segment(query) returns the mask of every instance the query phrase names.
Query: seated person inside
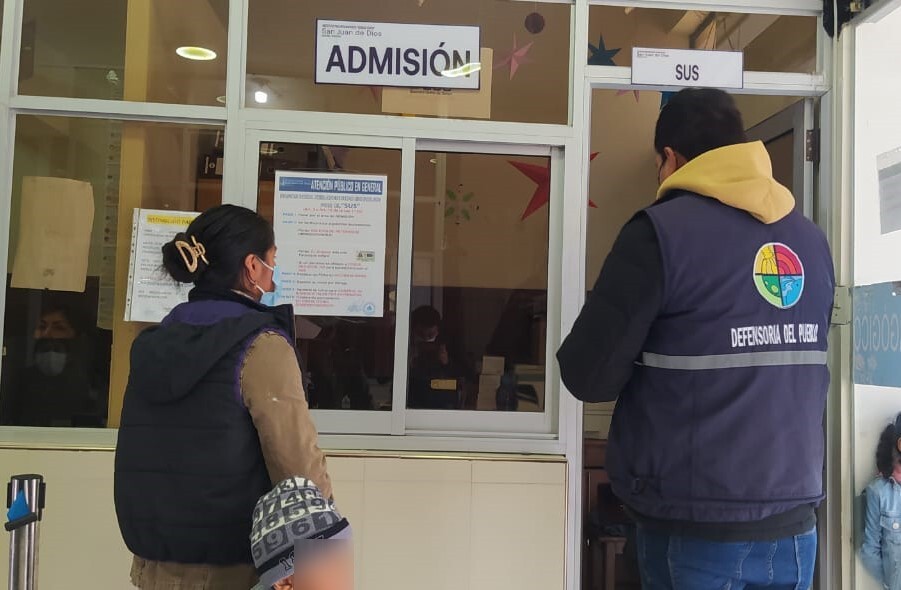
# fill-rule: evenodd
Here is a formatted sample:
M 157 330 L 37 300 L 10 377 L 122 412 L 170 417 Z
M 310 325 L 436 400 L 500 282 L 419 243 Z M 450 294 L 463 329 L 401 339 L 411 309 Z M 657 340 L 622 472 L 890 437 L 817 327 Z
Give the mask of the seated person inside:
M 442 315 L 432 306 L 422 306 L 413 311 L 411 318 L 411 336 L 409 370 L 409 385 L 410 407 L 417 409 L 458 409 L 462 407 L 465 383 L 465 372 L 448 351 L 448 344 L 441 334 Z
M 85 329 L 72 307 L 51 303 L 42 310 L 38 324 L 34 329 L 31 359 L 19 373 L 5 396 L 3 423 L 21 426 L 63 427 L 80 426 L 103 426 L 106 418 L 106 390 L 98 386 L 93 369 L 93 351 Z

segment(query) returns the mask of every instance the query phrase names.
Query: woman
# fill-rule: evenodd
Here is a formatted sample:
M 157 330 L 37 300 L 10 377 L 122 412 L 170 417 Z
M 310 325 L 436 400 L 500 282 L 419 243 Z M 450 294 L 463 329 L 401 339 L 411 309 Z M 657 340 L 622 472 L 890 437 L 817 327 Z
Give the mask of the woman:
M 116 453 L 115 502 L 122 537 L 135 556 L 130 578 L 139 589 L 245 590 L 257 583 L 248 543 L 254 504 L 276 482 L 301 473 L 319 485 L 326 497 L 332 497 L 331 485 L 302 387 L 301 372 L 294 348 L 294 316 L 291 306 L 274 307 L 277 285 L 274 235 L 271 225 L 249 209 L 225 205 L 206 211 L 162 249 L 165 268 L 175 281 L 195 284 L 187 303 L 177 306 L 160 325 L 143 331 L 134 342 Z
M 893 423 L 886 426 L 881 435 L 876 451 L 876 462 L 879 475 L 867 488 L 865 493 L 866 511 L 864 537 L 861 553 L 862 561 L 868 571 L 888 590 L 901 590 L 901 413 Z

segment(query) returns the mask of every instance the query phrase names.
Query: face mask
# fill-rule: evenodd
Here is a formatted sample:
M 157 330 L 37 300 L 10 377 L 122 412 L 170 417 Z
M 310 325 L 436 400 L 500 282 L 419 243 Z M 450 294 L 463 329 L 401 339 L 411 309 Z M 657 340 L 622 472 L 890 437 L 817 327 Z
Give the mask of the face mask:
M 255 285 L 261 294 L 260 304 L 271 307 L 278 305 L 281 298 L 281 272 L 277 265 L 273 267 L 268 265 L 265 261 L 258 257 L 258 260 L 268 269 L 272 272 L 272 280 L 274 287 L 273 291 L 268 292 L 263 290 L 259 285 Z
M 66 366 L 67 358 L 67 353 L 58 351 L 44 351 L 35 353 L 35 367 L 43 374 L 47 376 L 57 376 L 61 374 Z

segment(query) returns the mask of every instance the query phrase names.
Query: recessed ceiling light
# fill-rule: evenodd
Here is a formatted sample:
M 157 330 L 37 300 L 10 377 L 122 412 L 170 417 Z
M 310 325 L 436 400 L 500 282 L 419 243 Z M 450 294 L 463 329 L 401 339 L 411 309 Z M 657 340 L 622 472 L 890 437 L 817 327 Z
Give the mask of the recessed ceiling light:
M 254 99 L 256 103 L 260 104 L 264 104 L 268 102 L 268 93 L 261 90 L 259 90 L 254 93 Z
M 216 99 L 216 101 L 222 104 L 226 104 L 226 96 L 222 95 L 224 96 L 218 96 Z
M 198 61 L 208 61 L 215 60 L 217 56 L 216 52 L 207 48 L 192 46 L 184 46 L 176 49 L 176 53 L 181 57 L 186 59 Z

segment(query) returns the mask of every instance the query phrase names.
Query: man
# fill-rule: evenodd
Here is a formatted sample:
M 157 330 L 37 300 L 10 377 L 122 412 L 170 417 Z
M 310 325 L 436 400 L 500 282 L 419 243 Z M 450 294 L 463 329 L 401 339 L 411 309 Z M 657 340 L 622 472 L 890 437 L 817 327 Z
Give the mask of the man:
M 557 355 L 565 385 L 577 397 L 586 402 L 617 401 L 609 441 L 608 466 L 614 490 L 638 523 L 638 552 L 644 589 L 808 588 L 812 580 L 816 552 L 815 509 L 823 497 L 822 476 L 824 453 L 823 417 L 829 378 L 826 366 L 827 335 L 834 291 L 833 267 L 826 239 L 820 230 L 796 211 L 792 194 L 773 179 L 769 157 L 762 143 L 747 143 L 742 118 L 730 96 L 718 90 L 685 90 L 674 96 L 660 114 L 655 134 L 659 189 L 656 203 L 634 217 L 622 230 L 577 321 Z
M 274 489 L 259 499 L 254 511 L 251 538 L 251 548 L 260 581 L 254 590 L 353 590 L 353 561 L 350 524 L 337 511 L 333 501 L 326 499 L 313 481 L 299 477 L 293 477 L 280 482 Z

